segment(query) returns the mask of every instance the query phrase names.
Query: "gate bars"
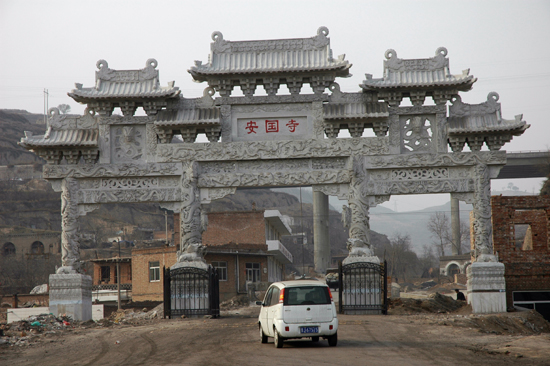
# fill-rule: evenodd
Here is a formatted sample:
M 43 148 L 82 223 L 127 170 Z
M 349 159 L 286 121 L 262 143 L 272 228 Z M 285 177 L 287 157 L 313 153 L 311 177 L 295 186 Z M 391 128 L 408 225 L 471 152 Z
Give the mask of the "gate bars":
M 185 267 L 172 270 L 168 268 L 164 268 L 164 316 L 170 318 L 175 318 L 183 315 L 190 316 L 211 315 L 218 318 L 220 313 L 219 304 L 219 279 L 218 272 L 210 265 L 207 270 L 191 267 Z
M 339 261 L 339 313 L 343 314 L 346 313 L 376 313 L 387 314 L 387 263 L 380 264 L 365 262 L 357 262 L 344 265 Z

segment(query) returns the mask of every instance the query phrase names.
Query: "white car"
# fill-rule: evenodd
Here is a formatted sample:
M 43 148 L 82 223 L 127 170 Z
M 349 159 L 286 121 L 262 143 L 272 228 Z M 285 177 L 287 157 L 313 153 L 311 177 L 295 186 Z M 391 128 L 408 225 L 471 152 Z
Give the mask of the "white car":
M 317 342 L 322 337 L 328 340 L 329 346 L 337 346 L 338 319 L 335 305 L 329 287 L 324 283 L 313 280 L 293 280 L 273 283 L 267 291 L 263 302 L 259 301 L 255 303 L 262 306 L 258 321 L 261 343 L 267 343 L 267 337 L 273 337 L 276 348 L 282 348 L 284 339 L 290 339 L 311 337 L 313 342 Z

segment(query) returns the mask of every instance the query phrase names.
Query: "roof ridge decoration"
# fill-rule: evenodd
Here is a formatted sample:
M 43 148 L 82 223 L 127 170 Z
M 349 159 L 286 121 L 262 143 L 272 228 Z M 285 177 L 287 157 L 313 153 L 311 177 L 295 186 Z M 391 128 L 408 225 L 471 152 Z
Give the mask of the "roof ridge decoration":
M 136 70 L 114 70 L 109 68 L 107 61 L 102 59 L 97 61 L 97 66 L 95 86 L 85 89 L 81 83 L 75 83 L 76 88 L 67 94 L 79 103 L 87 104 L 89 108 L 94 108 L 100 115 L 110 116 L 115 107 L 120 107 L 124 115 L 133 115 L 138 107 L 142 106 L 148 115 L 154 115 L 167 104 L 166 100 L 177 98 L 181 92 L 178 87 L 174 87 L 175 81 L 168 82 L 168 86 L 160 86 L 159 77 L 159 71 L 155 69 L 159 64 L 155 59 L 151 58 L 146 61 L 145 68 Z
M 222 33 L 218 31 L 212 33 L 211 53 L 206 64 L 197 60 L 194 65 L 188 71 L 197 82 L 207 81 L 222 97 L 229 97 L 235 86 L 240 86 L 244 94 L 249 97 L 253 96 L 257 85 L 263 85 L 269 96 L 276 95 L 280 85 L 287 85 L 292 95 L 298 95 L 304 83 L 310 83 L 316 94 L 322 94 L 327 87 L 338 77 L 348 77 L 351 64 L 345 60 L 345 55 L 341 55 L 334 59 L 330 47 L 329 30 L 325 27 L 319 27 L 316 36 L 308 38 L 242 41 L 229 41 L 224 39 Z
M 423 105 L 426 96 L 432 96 L 436 104 L 444 104 L 460 91 L 469 91 L 477 79 L 469 74 L 469 69 L 463 70 L 462 74 L 454 75 L 450 73 L 448 54 L 446 47 L 439 47 L 436 51 L 434 57 L 423 59 L 399 59 L 395 50 L 389 49 L 385 52 L 384 69 L 384 78 L 374 79 L 371 74 L 365 74 L 366 78 L 360 86 L 365 92 L 378 92 L 378 98 L 384 100 L 393 106 L 398 106 L 404 97 L 409 97 L 414 105 Z
M 523 114 L 516 115 L 514 120 L 507 120 L 502 118 L 501 111 L 501 104 L 498 103 L 499 97 L 498 93 L 494 92 L 490 92 L 487 97 L 487 101 L 479 104 L 471 104 L 463 103 L 459 95 L 454 96 L 452 100 L 452 105 L 449 106 L 449 113 L 447 129 L 448 141 L 454 153 L 462 150 L 466 142 L 472 151 L 479 151 L 485 142 L 491 151 L 499 150 L 506 143 L 512 140 L 513 136 L 518 136 L 531 126 L 522 120 Z

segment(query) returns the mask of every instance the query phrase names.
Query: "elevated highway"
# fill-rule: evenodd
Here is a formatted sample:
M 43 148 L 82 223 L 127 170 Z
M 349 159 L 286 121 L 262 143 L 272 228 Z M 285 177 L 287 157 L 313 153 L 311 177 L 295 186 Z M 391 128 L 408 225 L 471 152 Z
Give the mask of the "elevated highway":
M 550 151 L 521 151 L 517 152 L 507 152 L 506 156 L 507 158 L 507 164 L 501 169 L 497 179 L 537 178 L 542 178 L 547 177 L 550 172 Z

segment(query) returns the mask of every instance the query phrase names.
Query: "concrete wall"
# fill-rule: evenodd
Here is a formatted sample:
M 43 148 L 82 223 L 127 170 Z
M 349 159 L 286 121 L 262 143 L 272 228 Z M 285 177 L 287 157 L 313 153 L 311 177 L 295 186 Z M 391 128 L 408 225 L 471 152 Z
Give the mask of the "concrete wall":
M 512 291 L 541 290 L 550 290 L 550 248 L 550 196 L 493 196 L 491 199 L 493 227 L 493 242 L 495 253 L 498 253 L 499 261 L 505 264 L 506 293 L 507 307 L 512 307 Z M 531 228 L 531 249 L 522 248 L 521 243 L 516 243 L 515 236 L 515 225 L 529 224 Z

